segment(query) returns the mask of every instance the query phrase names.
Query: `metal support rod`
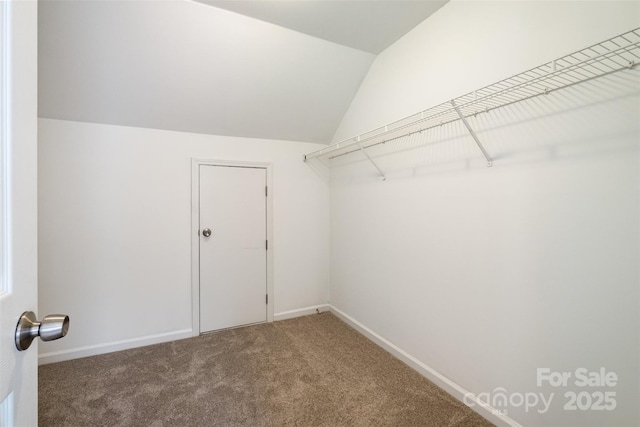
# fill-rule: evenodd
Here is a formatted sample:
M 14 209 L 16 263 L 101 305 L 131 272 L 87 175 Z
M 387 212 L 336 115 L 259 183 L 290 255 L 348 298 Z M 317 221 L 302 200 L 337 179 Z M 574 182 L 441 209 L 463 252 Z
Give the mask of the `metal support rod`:
M 357 144 L 360 149 L 365 155 L 367 158 L 373 165 L 379 173 L 381 176 L 382 180 L 386 180 L 386 176 L 370 156 L 365 150 L 362 146 L 358 140 Z
M 475 141 L 484 156 L 487 161 L 487 167 L 492 167 L 492 159 L 487 152 L 478 138 L 474 131 L 471 127 L 462 113 L 456 104 L 454 100 L 451 100 L 451 105 L 453 106 L 459 117 Z

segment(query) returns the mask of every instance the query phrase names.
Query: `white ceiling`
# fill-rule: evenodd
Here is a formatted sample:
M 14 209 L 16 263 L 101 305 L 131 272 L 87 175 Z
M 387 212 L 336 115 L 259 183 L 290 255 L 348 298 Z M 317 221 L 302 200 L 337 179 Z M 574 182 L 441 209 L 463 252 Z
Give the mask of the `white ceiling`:
M 343 45 L 376 54 L 388 47 L 446 3 L 447 0 L 196 0 L 202 3 L 225 9 Z
M 215 7 L 187 0 L 120 1 L 116 0 L 39 1 L 39 117 L 221 135 L 325 143 L 329 143 L 376 55 L 344 45 L 355 45 L 375 51 L 392 41 L 401 26 L 406 32 L 414 26 L 405 16 L 419 2 L 361 1 L 334 2 L 316 1 L 293 1 L 235 2 L 224 7 L 246 7 L 245 12 L 256 16 L 277 9 L 283 13 L 271 13 L 269 18 L 294 30 Z M 399 21 L 389 26 L 384 39 L 361 31 L 379 26 L 385 12 Z M 306 35 L 326 28 L 323 38 Z M 362 16 L 355 22 L 355 11 L 360 9 Z

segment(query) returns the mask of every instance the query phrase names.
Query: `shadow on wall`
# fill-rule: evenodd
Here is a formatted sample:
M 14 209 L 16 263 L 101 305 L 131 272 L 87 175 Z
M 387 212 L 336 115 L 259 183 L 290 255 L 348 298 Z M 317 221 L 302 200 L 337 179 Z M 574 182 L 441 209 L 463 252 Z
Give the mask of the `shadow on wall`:
M 623 72 L 518 103 L 467 118 L 469 123 L 494 161 L 493 168 L 500 168 L 538 162 L 546 162 L 562 159 L 601 156 L 610 153 L 636 150 L 640 134 L 640 70 L 636 69 Z M 366 148 L 367 152 L 389 179 L 409 178 L 473 170 L 487 166 L 485 159 L 461 121 L 457 121 Z M 359 183 L 381 178 L 375 169 L 362 152 L 354 152 L 327 160 L 312 159 L 307 163 L 317 174 L 334 183 Z

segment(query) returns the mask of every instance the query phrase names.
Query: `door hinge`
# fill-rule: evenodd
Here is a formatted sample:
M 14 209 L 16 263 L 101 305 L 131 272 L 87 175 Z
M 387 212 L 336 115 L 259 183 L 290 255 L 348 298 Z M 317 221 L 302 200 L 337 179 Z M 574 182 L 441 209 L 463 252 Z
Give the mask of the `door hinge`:
M 265 247 L 267 251 L 268 249 L 268 240 L 265 241 Z
M 266 304 L 268 304 L 268 294 L 266 294 Z
M 265 197 L 268 197 L 268 186 L 265 186 Z

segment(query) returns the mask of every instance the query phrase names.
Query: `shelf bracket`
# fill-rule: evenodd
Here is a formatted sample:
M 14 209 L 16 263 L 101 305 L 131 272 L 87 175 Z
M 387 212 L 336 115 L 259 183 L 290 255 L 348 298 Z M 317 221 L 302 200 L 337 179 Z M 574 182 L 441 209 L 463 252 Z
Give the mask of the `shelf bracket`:
M 386 176 L 383 172 L 374 161 L 361 145 L 359 141 L 357 141 L 357 144 L 359 148 L 376 169 L 380 175 L 383 181 L 386 180 Z
M 466 128 L 475 141 L 485 158 L 487 162 L 487 167 L 491 167 L 493 162 L 492 158 L 490 156 L 481 143 L 476 134 L 469 124 L 464 116 L 456 104 L 454 100 L 451 100 L 451 104 Z

